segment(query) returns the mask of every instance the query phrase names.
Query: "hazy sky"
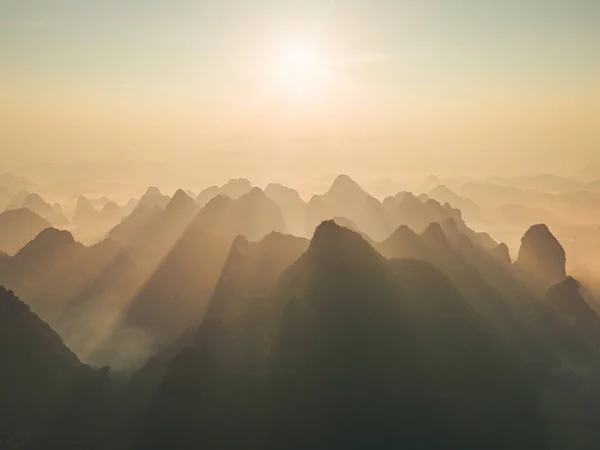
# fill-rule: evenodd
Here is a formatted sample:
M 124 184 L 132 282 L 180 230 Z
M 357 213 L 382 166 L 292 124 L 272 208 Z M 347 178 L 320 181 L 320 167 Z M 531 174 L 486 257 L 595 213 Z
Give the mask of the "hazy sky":
M 600 151 L 600 0 L 453 0 L 277 0 L 0 0 L 0 156 L 7 159 L 25 156 L 94 158 L 108 156 L 155 157 L 225 149 L 311 149 L 344 148 L 398 151 L 398 141 L 406 152 L 512 152 L 566 152 L 590 155 Z M 325 77 L 301 93 L 281 88 L 280 62 L 296 44 L 316 47 Z

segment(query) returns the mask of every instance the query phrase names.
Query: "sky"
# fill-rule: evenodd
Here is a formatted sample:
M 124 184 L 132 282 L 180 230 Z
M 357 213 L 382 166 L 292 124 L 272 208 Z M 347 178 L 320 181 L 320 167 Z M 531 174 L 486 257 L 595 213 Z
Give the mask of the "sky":
M 449 0 L 251 0 L 0 0 L 0 156 L 6 161 L 77 159 L 193 157 L 203 151 L 379 151 L 397 154 L 399 158 L 445 158 L 457 155 L 479 161 L 502 155 L 560 158 L 575 157 L 591 159 L 600 152 L 600 2 L 596 0 L 507 0 L 503 1 Z M 281 63 L 299 45 L 318 53 L 319 81 L 299 89 L 282 86 Z

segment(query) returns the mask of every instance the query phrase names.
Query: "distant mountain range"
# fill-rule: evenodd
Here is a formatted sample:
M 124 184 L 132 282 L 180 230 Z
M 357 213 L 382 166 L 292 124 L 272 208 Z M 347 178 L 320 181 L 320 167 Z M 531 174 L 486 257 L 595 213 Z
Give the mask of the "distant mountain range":
M 339 175 L 325 192 L 304 201 L 295 189 L 271 183 L 263 190 L 240 178 L 203 191 L 195 198 L 181 188 L 170 197 L 154 187 L 121 207 L 109 199 L 73 198 L 70 209 L 42 202 L 68 219 L 68 226 L 59 227 L 29 208 L 48 210 L 33 196 L 26 207 L 0 212 L 0 350 L 0 386 L 0 448 L 9 450 L 59 448 L 143 450 L 158 449 L 393 449 L 592 450 L 600 447 L 600 317 L 594 292 L 569 266 L 573 241 L 561 239 L 569 218 L 553 208 L 593 208 L 594 193 L 522 194 L 520 187 L 466 181 L 461 187 L 440 183 L 417 195 L 407 191 L 378 200 L 347 175 Z M 509 226 L 506 199 L 517 199 L 519 225 L 510 225 L 517 246 L 499 242 L 484 229 L 501 231 Z M 549 208 L 562 219 L 560 224 L 527 221 Z M 87 244 L 77 239 L 83 234 L 98 236 Z

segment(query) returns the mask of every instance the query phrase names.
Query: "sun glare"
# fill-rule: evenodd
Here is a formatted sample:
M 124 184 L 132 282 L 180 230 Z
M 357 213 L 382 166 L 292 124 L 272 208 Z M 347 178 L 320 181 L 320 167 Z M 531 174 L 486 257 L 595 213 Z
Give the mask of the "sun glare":
M 307 44 L 296 44 L 283 49 L 279 58 L 278 65 L 278 73 L 279 81 L 283 86 L 286 89 L 297 95 L 310 95 L 322 87 L 325 75 L 325 62 L 322 54 L 317 47 Z

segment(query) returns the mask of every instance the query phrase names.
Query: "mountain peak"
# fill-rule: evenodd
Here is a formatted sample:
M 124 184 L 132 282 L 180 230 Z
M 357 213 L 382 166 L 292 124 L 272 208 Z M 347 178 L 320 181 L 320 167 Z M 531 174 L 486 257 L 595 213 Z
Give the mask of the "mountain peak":
M 389 237 L 388 240 L 403 241 L 407 239 L 411 240 L 418 237 L 416 233 L 408 226 L 403 224 L 397 227 L 394 231 Z
M 310 252 L 325 256 L 330 256 L 335 255 L 355 253 L 355 250 L 366 249 L 370 252 L 376 252 L 369 243 L 358 233 L 338 225 L 334 220 L 326 220 L 317 226 L 309 247 Z
M 109 201 L 103 206 L 102 211 L 103 213 L 108 214 L 116 215 L 120 214 L 121 210 L 121 209 L 117 203 L 113 201 Z
M 258 187 L 253 187 L 250 191 L 244 194 L 235 200 L 235 201 L 243 203 L 245 202 L 256 203 L 260 203 L 265 201 L 272 202 L 266 195 L 264 191 Z
M 599 319 L 596 313 L 588 304 L 583 297 L 579 281 L 569 275 L 562 281 L 551 287 L 548 291 L 546 297 L 547 301 L 555 308 L 574 319 L 581 325 L 586 326 L 592 326 L 597 329 L 600 325 Z
M 419 258 L 423 256 L 423 252 L 424 250 L 419 236 L 411 228 L 406 225 L 400 225 L 395 230 L 385 241 L 381 243 L 380 248 L 385 257 L 392 258 Z
M 430 223 L 422 234 L 424 241 L 430 245 L 436 246 L 448 246 L 449 244 L 446 236 L 440 223 L 436 222 Z
M 497 247 L 491 250 L 491 254 L 498 259 L 503 262 L 510 264 L 511 262 L 510 252 L 508 246 L 504 243 L 500 243 Z
M 145 196 L 158 196 L 162 195 L 162 193 L 160 189 L 156 187 L 153 186 L 149 186 L 144 195 Z
M 444 195 L 450 195 L 455 196 L 456 194 L 451 190 L 445 186 L 443 185 L 437 185 L 435 188 L 430 191 L 429 196 L 439 195 L 443 194 Z
M 234 238 L 234 239 L 231 246 L 231 252 L 244 252 L 249 247 L 250 243 L 248 239 L 243 235 L 239 235 Z
M 344 195 L 353 196 L 357 195 L 364 196 L 368 196 L 368 194 L 360 185 L 347 175 L 341 174 L 336 177 L 328 192 L 336 195 Z
M 548 287 L 566 279 L 566 254 L 564 249 L 560 243 L 545 224 L 538 224 L 530 227 L 522 238 L 517 263 L 524 270 Z
M 181 189 L 178 189 L 170 201 L 167 206 L 167 210 L 178 210 L 178 211 L 191 209 L 195 207 L 195 202 L 186 192 Z
M 19 251 L 15 257 L 16 259 L 28 258 L 26 255 L 30 257 L 35 257 L 34 255 L 44 254 L 76 245 L 80 245 L 75 240 L 70 232 L 53 228 L 46 228 L 39 233 L 35 239 L 28 243 Z
M 422 202 L 411 192 L 406 192 L 402 197 L 399 203 L 399 207 L 402 208 L 407 208 L 418 207 L 422 205 Z
M 251 182 L 247 179 L 243 178 L 236 178 L 228 181 L 225 185 L 220 188 L 220 193 L 229 197 L 233 199 L 236 199 L 248 193 L 252 190 L 252 186 Z
M 44 240 L 49 241 L 54 241 L 58 242 L 59 241 L 67 243 L 75 242 L 73 235 L 69 231 L 63 230 L 59 230 L 55 228 L 50 227 L 40 232 L 36 239 Z

